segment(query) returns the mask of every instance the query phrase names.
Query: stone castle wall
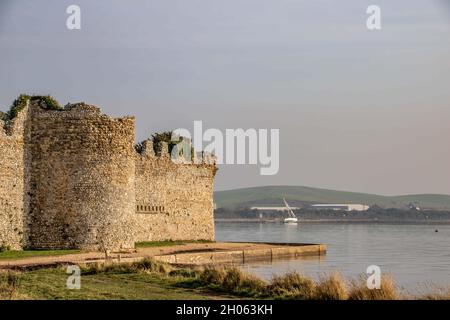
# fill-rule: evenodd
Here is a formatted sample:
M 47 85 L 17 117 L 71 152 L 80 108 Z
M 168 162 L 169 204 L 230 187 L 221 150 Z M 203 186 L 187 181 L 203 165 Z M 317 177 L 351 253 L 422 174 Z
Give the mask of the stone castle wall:
M 136 164 L 136 207 L 138 226 L 136 237 L 138 241 L 185 240 L 214 240 L 213 203 L 213 183 L 215 172 L 215 165 L 206 163 L 194 164 L 176 164 L 170 159 L 166 143 L 162 148 L 161 154 L 154 156 L 152 144 L 148 142 L 142 155 L 137 155 Z
M 0 121 L 0 243 L 15 249 L 26 247 L 40 249 L 67 249 L 72 248 L 92 250 L 107 249 L 113 250 L 133 248 L 137 241 L 214 239 L 213 206 L 213 181 L 216 169 L 215 164 L 202 163 L 190 164 L 177 164 L 171 161 L 165 144 L 159 156 L 154 155 L 152 146 L 140 155 L 134 149 L 134 117 L 114 119 L 102 114 L 95 106 L 83 104 L 68 105 L 64 110 L 44 110 L 36 100 L 19 113 L 8 130 L 3 129 L 4 124 Z
M 27 118 L 28 108 L 25 108 L 14 120 L 7 128 L 1 119 L 0 122 L 0 246 L 8 247 L 12 249 L 21 249 L 26 242 L 26 217 L 25 213 L 28 207 L 27 194 L 27 186 L 25 170 L 26 166 L 25 139 L 27 124 Z
M 83 249 L 134 248 L 134 240 L 132 234 L 135 210 L 134 175 L 135 171 L 134 154 L 134 118 L 113 119 L 100 113 L 99 109 L 93 106 L 80 104 L 71 106 L 63 111 L 45 111 L 39 108 L 32 108 L 31 137 L 30 151 L 33 163 L 30 178 L 31 191 L 30 232 L 30 243 L 33 248 L 78 248 Z

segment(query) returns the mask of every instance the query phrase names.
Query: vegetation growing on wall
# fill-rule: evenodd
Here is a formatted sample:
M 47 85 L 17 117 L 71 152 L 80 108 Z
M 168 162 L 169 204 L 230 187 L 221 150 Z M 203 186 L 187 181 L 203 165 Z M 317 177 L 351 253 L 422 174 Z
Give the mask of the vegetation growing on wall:
M 168 145 L 168 149 L 169 153 L 171 153 L 174 147 L 178 142 L 179 141 L 172 141 L 172 135 L 173 131 L 164 131 L 164 132 L 152 134 L 151 139 L 153 143 L 153 146 L 155 154 L 159 154 L 161 150 L 160 151 L 161 147 L 160 143 L 165 141 Z M 144 142 L 140 142 L 135 145 L 135 149 L 137 153 L 141 154 L 144 150 Z
M 47 110 L 61 110 L 63 109 L 60 105 L 54 98 L 49 95 L 41 96 L 36 95 L 32 96 L 25 94 L 21 94 L 15 99 L 9 109 L 6 113 L 0 111 L 0 117 L 5 123 L 9 123 L 11 121 L 16 118 L 20 111 L 24 109 L 28 101 L 41 101 L 41 107 Z
M 166 132 L 152 134 L 152 138 L 155 154 L 158 154 L 160 151 L 160 143 L 165 141 L 168 145 L 168 150 L 170 154 L 172 150 L 176 144 L 177 143 L 172 141 L 172 131 L 164 131 Z
M 185 137 L 180 136 L 178 140 L 173 140 L 173 131 L 167 131 L 160 133 L 156 133 L 152 135 L 152 138 L 155 154 L 157 154 L 161 151 L 159 150 L 160 146 L 160 142 L 165 142 L 168 144 L 168 148 L 169 154 L 171 154 L 173 149 L 178 143 L 187 141 Z M 194 153 L 195 151 L 193 146 L 191 146 L 190 149 L 191 155 L 190 160 L 193 161 L 194 159 Z M 179 156 L 183 156 L 182 152 L 184 151 L 182 150 L 181 149 L 181 154 L 179 154 Z
M 44 95 L 46 96 L 31 96 L 30 101 L 40 101 L 44 103 L 40 105 L 42 107 L 47 110 L 61 110 L 63 109 L 56 99 L 55 99 L 49 95 Z
M 4 114 L 4 121 L 10 121 L 16 117 L 20 111 L 24 109 L 27 103 L 27 102 L 30 98 L 30 96 L 25 94 L 21 94 L 15 99 L 10 107 L 9 111 Z
M 166 132 L 156 133 L 152 134 L 151 139 L 153 143 L 153 146 L 155 154 L 159 154 L 161 146 L 160 145 L 161 142 L 166 142 L 168 145 L 169 149 L 169 153 L 171 152 L 173 148 L 176 144 L 175 142 L 172 142 L 172 131 L 164 131 Z M 144 150 L 144 141 L 137 143 L 134 147 L 137 153 L 141 154 Z
M 134 145 L 135 150 L 138 154 L 142 154 L 144 150 L 144 147 L 143 142 L 140 142 Z

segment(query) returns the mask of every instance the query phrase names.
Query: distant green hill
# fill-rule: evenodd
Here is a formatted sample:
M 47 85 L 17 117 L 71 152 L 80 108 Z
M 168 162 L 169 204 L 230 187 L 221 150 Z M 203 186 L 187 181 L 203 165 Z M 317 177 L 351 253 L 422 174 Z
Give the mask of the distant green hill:
M 417 203 L 420 207 L 430 209 L 441 209 L 446 210 L 450 209 L 450 195 L 430 194 L 425 194 L 394 196 L 384 196 L 372 194 L 331 190 L 298 186 L 265 186 L 263 187 L 258 187 L 219 191 L 215 192 L 214 197 L 217 208 L 238 208 L 262 205 L 279 206 L 283 205 L 282 201 L 283 197 L 293 206 L 315 203 L 354 203 L 372 205 L 376 205 L 386 208 L 400 208 L 408 206 L 409 203 Z

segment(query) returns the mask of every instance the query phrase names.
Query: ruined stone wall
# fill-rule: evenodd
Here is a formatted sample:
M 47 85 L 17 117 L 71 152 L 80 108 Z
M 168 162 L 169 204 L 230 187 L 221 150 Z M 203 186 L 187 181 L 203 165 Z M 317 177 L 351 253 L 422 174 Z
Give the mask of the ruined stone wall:
M 13 249 L 29 248 L 42 249 L 64 249 L 113 250 L 133 248 L 137 241 L 180 240 L 214 240 L 213 203 L 213 183 L 216 167 L 207 156 L 202 163 L 175 163 L 170 159 L 166 143 L 160 149 L 159 155 L 155 156 L 151 142 L 147 141 L 143 152 L 139 155 L 134 149 L 134 118 L 129 117 L 114 119 L 102 114 L 97 107 L 82 103 L 67 106 L 62 110 L 47 110 L 40 100 L 29 102 L 7 126 L 0 119 L 0 246 L 7 246 Z
M 32 248 L 49 249 L 54 248 L 107 249 L 134 248 L 133 234 L 135 217 L 135 205 L 134 180 L 135 170 L 134 131 L 134 118 L 113 119 L 101 113 L 98 108 L 84 104 L 69 105 L 62 111 L 49 111 L 32 104 L 30 108 L 31 120 L 30 152 L 32 160 L 30 176 L 30 244 Z
M 7 127 L 1 119 L 0 122 L 0 246 L 8 247 L 11 249 L 21 249 L 27 242 L 26 233 L 26 213 L 28 209 L 26 173 L 26 167 L 25 138 L 28 121 L 28 107 L 21 111 L 11 124 Z
M 214 240 L 213 201 L 213 181 L 216 169 L 215 165 L 203 163 L 197 164 L 176 164 L 170 159 L 166 143 L 161 149 L 161 154 L 154 156 L 152 144 L 148 142 L 142 155 L 136 155 L 136 214 L 137 220 L 136 241 L 187 240 Z

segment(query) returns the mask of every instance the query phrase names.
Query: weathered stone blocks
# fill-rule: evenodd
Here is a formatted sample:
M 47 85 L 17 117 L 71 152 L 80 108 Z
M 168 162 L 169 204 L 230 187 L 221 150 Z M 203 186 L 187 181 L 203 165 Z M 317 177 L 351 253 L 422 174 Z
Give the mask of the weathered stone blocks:
M 0 245 L 18 249 L 25 247 L 44 249 L 73 248 L 92 250 L 116 250 L 133 248 L 136 241 L 207 239 L 214 239 L 213 210 L 213 181 L 216 168 L 214 164 L 176 164 L 171 161 L 166 145 L 160 145 L 156 156 L 151 141 L 145 141 L 142 153 L 137 153 L 134 148 L 134 117 L 114 119 L 102 114 L 97 107 L 82 103 L 69 105 L 60 111 L 42 109 L 38 103 L 31 102 L 6 129 L 0 120 Z

